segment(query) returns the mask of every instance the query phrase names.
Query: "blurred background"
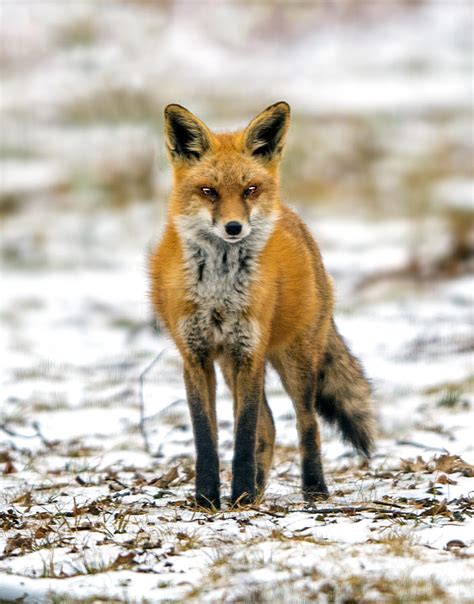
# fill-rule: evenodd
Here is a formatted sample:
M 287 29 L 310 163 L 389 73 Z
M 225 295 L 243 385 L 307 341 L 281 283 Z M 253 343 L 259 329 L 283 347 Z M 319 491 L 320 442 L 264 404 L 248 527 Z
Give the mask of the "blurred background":
M 292 601 L 306 601 L 310 586 L 332 602 L 334 577 L 345 577 L 339 601 L 444 601 L 439 585 L 446 585 L 446 601 L 472 601 L 468 515 L 472 505 L 474 399 L 473 68 L 473 0 L 100 0 L 0 0 L 0 359 L 0 594 L 17 580 L 21 600 L 28 576 L 50 578 L 34 584 L 59 602 L 79 595 L 117 602 L 149 600 L 151 584 L 157 601 L 188 601 L 214 589 L 214 601 L 230 601 L 218 585 L 235 585 L 238 590 L 277 580 L 290 587 Z M 278 99 L 291 103 L 292 123 L 282 170 L 283 198 L 300 213 L 316 237 L 337 292 L 336 322 L 372 381 L 379 428 L 376 451 L 370 465 L 358 461 L 328 426 L 323 427 L 322 450 L 333 505 L 374 502 L 416 512 L 390 521 L 379 510 L 372 521 L 359 514 L 341 518 L 306 515 L 308 519 L 257 518 L 253 527 L 222 518 L 210 527 L 186 507 L 193 491 L 194 446 L 178 354 L 154 324 L 148 297 L 147 254 L 163 227 L 170 181 L 162 133 L 162 113 L 167 102 L 181 103 L 215 129 L 245 126 L 253 116 Z M 275 375 L 268 370 L 266 390 L 278 430 L 275 460 L 264 504 L 301 505 L 299 460 L 294 412 Z M 220 380 L 218 395 L 219 440 L 224 498 L 229 493 L 233 438 L 232 403 Z M 410 576 L 419 595 L 418 576 L 428 584 L 427 596 L 407 595 Z M 273 538 L 275 526 L 286 527 L 280 557 Z M 314 524 L 315 548 L 302 542 L 308 522 Z M 259 549 L 254 540 L 257 527 L 270 531 Z M 394 544 L 392 549 L 376 549 L 380 539 Z M 279 596 L 258 597 L 254 601 L 277 601 Z M 139 572 L 123 574 L 114 570 L 129 568 Z
M 465 392 L 472 387 L 472 364 L 473 164 L 472 78 L 473 6 L 469 0 L 386 0 L 242 1 L 120 0 L 109 2 L 1 1 L 1 98 L 0 187 L 2 300 L 1 329 L 6 394 L 1 414 L 8 422 L 27 423 L 30 412 L 116 404 L 137 413 L 137 377 L 163 344 L 154 330 L 147 297 L 146 254 L 163 225 L 170 182 L 162 135 L 162 115 L 165 104 L 178 101 L 215 128 L 242 126 L 269 104 L 281 99 L 290 102 L 293 117 L 282 175 L 284 198 L 303 215 L 318 239 L 338 292 L 338 323 L 364 362 L 385 402 L 417 392 L 416 406 L 432 395 L 454 407 L 465 404 Z M 388 406 L 383 417 L 388 435 L 396 408 Z M 155 411 L 160 394 L 148 400 Z

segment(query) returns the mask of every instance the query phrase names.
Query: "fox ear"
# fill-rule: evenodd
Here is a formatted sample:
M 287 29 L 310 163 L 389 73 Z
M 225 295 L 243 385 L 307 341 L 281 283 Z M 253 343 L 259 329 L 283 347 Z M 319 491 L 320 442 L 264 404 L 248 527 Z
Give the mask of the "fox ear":
M 172 161 L 180 160 L 187 161 L 199 160 L 204 153 L 210 148 L 210 132 L 206 125 L 189 111 L 183 107 L 177 104 L 170 104 L 165 109 L 165 134 L 166 144 Z
M 290 119 L 290 107 L 286 102 L 282 101 L 270 106 L 254 118 L 247 127 L 244 132 L 244 140 L 246 148 L 252 155 L 267 162 L 271 161 L 276 158 L 280 157 L 283 149 Z

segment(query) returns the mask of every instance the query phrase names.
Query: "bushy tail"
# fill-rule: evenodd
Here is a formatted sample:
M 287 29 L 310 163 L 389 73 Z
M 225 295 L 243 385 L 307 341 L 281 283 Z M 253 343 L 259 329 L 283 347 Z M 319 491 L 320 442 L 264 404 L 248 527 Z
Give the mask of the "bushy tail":
M 350 443 L 361 453 L 369 458 L 374 446 L 375 430 L 375 423 L 370 386 L 359 361 L 352 355 L 333 322 L 330 331 L 325 356 L 318 376 L 316 406 L 317 412 L 328 422 L 337 426 L 341 433 L 344 440 Z

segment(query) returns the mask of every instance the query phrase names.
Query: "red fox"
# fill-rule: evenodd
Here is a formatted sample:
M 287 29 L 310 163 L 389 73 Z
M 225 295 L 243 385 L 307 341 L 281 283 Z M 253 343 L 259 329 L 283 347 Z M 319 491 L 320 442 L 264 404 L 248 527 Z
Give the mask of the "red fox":
M 263 493 L 273 458 L 275 438 L 274 420 L 264 391 L 265 367 L 268 362 L 276 369 L 295 409 L 301 459 L 303 496 L 309 501 L 328 495 L 321 459 L 319 430 L 316 413 L 338 427 L 343 437 L 368 458 L 374 443 L 374 417 L 369 384 L 357 359 L 352 355 L 337 330 L 332 317 L 334 304 L 331 281 L 323 266 L 318 246 L 302 220 L 281 201 L 279 191 L 279 167 L 290 118 L 290 106 L 285 102 L 277 102 L 256 116 L 245 129 L 234 133 L 212 133 L 204 123 L 181 105 L 169 104 L 165 110 L 165 139 L 174 177 L 165 232 L 149 261 L 153 308 L 178 347 L 184 363 L 184 380 L 193 428 L 196 452 L 195 494 L 197 505 L 219 508 L 220 491 L 214 362 L 218 362 L 233 396 L 235 434 L 231 499 L 233 504 L 250 504 Z

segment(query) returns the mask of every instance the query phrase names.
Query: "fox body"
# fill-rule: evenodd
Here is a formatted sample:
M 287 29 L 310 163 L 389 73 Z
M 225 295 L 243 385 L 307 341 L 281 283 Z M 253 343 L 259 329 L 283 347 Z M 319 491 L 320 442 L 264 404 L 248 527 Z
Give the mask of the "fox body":
M 218 362 L 233 396 L 235 425 L 232 490 L 232 503 L 250 503 L 263 492 L 272 461 L 275 438 L 274 422 L 264 391 L 265 365 L 270 362 L 277 371 L 295 407 L 301 457 L 303 494 L 309 500 L 328 494 L 321 463 L 320 442 L 316 412 L 339 427 L 343 437 L 368 456 L 373 445 L 374 422 L 369 387 L 359 363 L 351 354 L 333 323 L 333 288 L 312 235 L 298 216 L 281 202 L 279 191 L 279 166 L 290 117 L 289 105 L 281 101 L 261 112 L 244 130 L 234 133 L 212 133 L 202 121 L 178 104 L 165 108 L 165 138 L 174 176 L 167 224 L 161 241 L 149 259 L 154 309 L 175 342 L 183 358 L 185 383 L 196 445 L 196 500 L 199 505 L 220 507 L 214 362 Z

